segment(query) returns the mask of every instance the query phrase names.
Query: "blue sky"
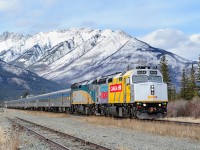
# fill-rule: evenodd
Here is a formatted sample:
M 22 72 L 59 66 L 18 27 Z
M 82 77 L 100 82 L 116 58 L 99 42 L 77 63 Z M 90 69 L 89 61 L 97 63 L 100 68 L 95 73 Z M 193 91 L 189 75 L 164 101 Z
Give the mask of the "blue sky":
M 50 0 L 0 0 L 0 33 L 1 35 L 4 31 L 17 32 L 25 34 L 34 34 L 43 31 L 49 31 L 57 29 L 64 29 L 74 27 L 87 27 L 96 29 L 104 29 L 121 30 L 150 44 L 150 45 L 168 50 L 188 59 L 197 59 L 200 52 L 200 0 L 123 0 Z

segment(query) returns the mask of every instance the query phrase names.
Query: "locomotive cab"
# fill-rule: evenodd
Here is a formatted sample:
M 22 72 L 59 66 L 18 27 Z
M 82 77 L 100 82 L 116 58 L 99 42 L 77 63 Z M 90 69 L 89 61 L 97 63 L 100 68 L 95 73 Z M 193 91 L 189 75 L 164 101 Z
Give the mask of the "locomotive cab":
M 95 95 L 96 97 L 95 92 L 92 87 L 92 83 L 95 81 L 90 81 L 86 80 L 81 82 L 75 83 L 71 86 L 71 98 L 72 96 L 71 103 L 71 111 L 72 113 L 75 112 L 79 114 L 86 114 L 84 115 L 94 114 L 94 111 Z
M 134 101 L 135 105 L 135 112 L 137 117 L 142 119 L 151 118 L 158 118 L 163 117 L 166 115 L 167 109 L 167 104 L 168 100 L 167 93 L 167 84 L 163 83 L 163 79 L 162 75 L 159 70 L 155 69 L 145 68 L 135 70 L 131 75 L 131 99 Z

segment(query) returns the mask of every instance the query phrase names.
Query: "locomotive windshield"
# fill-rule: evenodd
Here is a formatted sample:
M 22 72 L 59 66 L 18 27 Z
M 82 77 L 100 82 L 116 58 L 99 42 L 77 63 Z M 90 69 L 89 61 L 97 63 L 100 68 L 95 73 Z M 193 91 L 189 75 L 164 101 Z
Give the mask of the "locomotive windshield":
M 147 82 L 148 80 L 148 76 L 144 75 L 133 75 L 132 79 L 133 83 Z
M 148 76 L 148 81 L 153 82 L 162 82 L 162 77 L 160 76 Z
M 160 76 L 153 76 L 149 75 L 151 76 L 143 75 L 133 75 L 132 78 L 133 83 L 149 82 L 162 82 L 162 77 Z

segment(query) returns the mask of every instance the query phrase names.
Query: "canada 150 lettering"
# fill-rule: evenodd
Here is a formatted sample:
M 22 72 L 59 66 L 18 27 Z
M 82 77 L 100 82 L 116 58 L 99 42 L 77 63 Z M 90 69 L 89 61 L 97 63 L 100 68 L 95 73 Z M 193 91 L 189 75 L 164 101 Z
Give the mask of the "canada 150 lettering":
M 113 84 L 115 85 L 110 85 L 110 92 L 121 92 L 122 90 L 122 84 Z

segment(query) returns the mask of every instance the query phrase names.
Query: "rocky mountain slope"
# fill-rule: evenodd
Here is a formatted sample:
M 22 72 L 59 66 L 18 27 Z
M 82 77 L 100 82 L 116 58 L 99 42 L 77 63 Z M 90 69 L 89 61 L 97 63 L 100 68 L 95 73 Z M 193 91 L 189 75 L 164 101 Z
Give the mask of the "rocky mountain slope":
M 29 92 L 31 94 L 40 94 L 52 91 L 55 91 L 64 88 L 64 87 L 58 84 L 47 80 L 41 77 L 40 77 L 36 74 L 29 71 L 27 71 L 18 67 L 8 64 L 7 63 L 0 60 L 0 101 L 3 100 L 16 99 L 21 97 L 25 92 Z
M 0 36 L 0 59 L 10 63 L 27 69 L 36 73 L 41 76 L 54 81 L 68 85 L 75 82 L 106 74 L 112 73 L 118 71 L 124 71 L 128 65 L 132 68 L 138 65 L 158 65 L 161 56 L 166 55 L 174 83 L 175 83 L 178 87 L 182 68 L 188 67 L 192 62 L 167 51 L 149 46 L 150 45 L 132 37 L 121 31 L 101 30 L 85 29 L 87 28 L 77 29 L 72 29 L 53 31 L 45 33 L 42 32 L 34 35 L 29 35 L 25 36 L 12 33 L 5 33 Z

